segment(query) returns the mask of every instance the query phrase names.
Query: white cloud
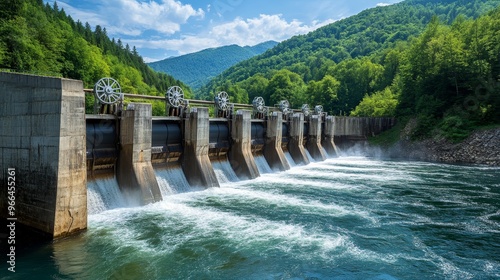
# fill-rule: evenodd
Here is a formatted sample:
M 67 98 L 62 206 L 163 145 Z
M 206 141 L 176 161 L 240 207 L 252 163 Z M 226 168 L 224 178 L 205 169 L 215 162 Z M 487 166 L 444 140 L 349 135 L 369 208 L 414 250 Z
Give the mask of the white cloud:
M 295 20 L 288 21 L 280 14 L 269 15 L 264 13 L 256 17 L 246 19 L 239 17 L 229 22 L 215 24 L 213 20 L 205 18 L 205 12 L 215 9 L 213 5 L 207 3 L 206 10 L 200 9 L 195 9 L 189 4 L 184 4 L 177 0 L 158 0 L 154 1 L 134 0 L 88 0 L 91 4 L 84 8 L 76 8 L 69 5 L 60 0 L 57 4 L 75 19 L 80 19 L 83 23 L 88 22 L 94 27 L 98 25 L 105 27 L 110 37 L 120 38 L 122 42 L 138 48 L 160 50 L 171 55 L 180 55 L 198 51 L 203 49 L 233 44 L 237 44 L 241 46 L 257 44 L 269 40 L 282 41 L 295 35 L 308 33 L 335 20 L 329 20 L 322 22 L 314 21 L 308 24 Z M 193 19 L 201 19 L 195 25 L 189 26 L 188 30 L 195 33 L 186 33 L 183 27 L 181 34 L 181 27 Z M 146 60 L 156 60 L 150 56 Z M 148 38 L 146 34 L 155 35 Z
M 247 19 L 237 18 L 231 22 L 221 24 L 213 27 L 206 33 L 184 36 L 178 39 L 154 40 L 149 41 L 143 40 L 126 40 L 129 44 L 134 45 L 140 48 L 144 47 L 156 49 L 163 49 L 171 51 L 177 51 L 178 55 L 199 51 L 203 49 L 233 44 L 242 46 L 249 45 L 255 45 L 259 43 L 271 40 L 280 41 L 287 39 L 295 35 L 304 34 L 314 30 L 320 27 L 333 22 L 333 20 L 329 20 L 322 22 L 314 21 L 311 25 L 307 25 L 299 21 L 295 20 L 288 22 L 279 15 L 267 15 L 261 14 L 259 17 Z
M 283 19 L 281 15 L 266 15 L 262 14 L 257 18 L 246 19 L 236 18 L 234 21 L 216 26 L 211 30 L 209 35 L 224 41 L 234 43 L 241 45 L 253 45 L 264 41 L 271 40 L 281 41 L 297 34 L 304 34 L 317 28 L 317 24 L 310 26 L 304 24 L 296 20 L 289 22 Z
M 140 35 L 147 30 L 153 30 L 163 34 L 170 35 L 180 31 L 180 26 L 188 21 L 191 17 L 203 19 L 206 13 L 201 9 L 195 10 L 191 5 L 182 3 L 174 0 L 164 0 L 160 3 L 154 1 L 144 2 L 136 0 L 106 0 L 92 8 L 97 11 L 88 11 L 76 9 L 63 2 L 60 6 L 75 18 L 83 19 L 93 25 L 101 25 L 107 28 L 109 34 L 136 36 Z
M 195 52 L 203 49 L 221 46 L 226 45 L 219 42 L 214 38 L 194 36 L 184 36 L 179 39 L 158 39 L 154 40 L 141 39 L 125 40 L 128 44 L 133 45 L 139 48 L 162 49 L 168 51 L 175 51 L 179 55 Z

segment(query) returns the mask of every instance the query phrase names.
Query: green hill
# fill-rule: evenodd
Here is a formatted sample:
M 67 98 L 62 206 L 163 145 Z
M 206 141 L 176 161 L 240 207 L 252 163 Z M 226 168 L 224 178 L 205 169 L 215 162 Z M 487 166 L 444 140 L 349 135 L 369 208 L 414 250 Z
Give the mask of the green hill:
M 241 47 L 237 45 L 233 45 L 207 49 L 197 52 L 185 55 L 165 59 L 157 62 L 148 63 L 154 70 L 168 74 L 186 83 L 192 88 L 196 90 L 216 76 L 220 74 L 225 70 L 237 63 L 263 53 L 267 50 L 277 45 L 279 42 L 269 41 L 251 47 L 249 46 Z
M 155 72 L 145 63 L 135 48 L 124 44 L 119 40 L 111 39 L 107 36 L 105 28 L 97 25 L 93 31 L 88 23 L 76 22 L 54 3 L 54 5 L 44 4 L 42 0 L 1 0 L 0 5 L 0 70 L 21 72 L 63 77 L 82 80 L 86 88 L 91 88 L 102 77 L 113 77 L 120 83 L 123 92 L 156 95 L 163 95 L 171 85 L 179 85 L 183 87 L 187 96 L 190 96 L 190 89 L 179 81 L 168 75 Z
M 423 32 L 433 17 L 437 16 L 442 23 L 451 24 L 460 14 L 466 18 L 476 18 L 499 6 L 500 0 L 408 0 L 389 6 L 372 8 L 355 15 L 320 28 L 306 35 L 296 36 L 279 44 L 263 54 L 239 63 L 225 71 L 201 89 L 208 100 L 213 92 L 224 90 L 231 94 L 234 101 L 252 100 L 256 96 L 263 96 L 267 104 L 275 104 L 282 99 L 288 99 L 295 108 L 304 103 L 322 104 L 328 112 L 338 114 L 349 114 L 358 105 L 365 95 L 371 95 L 385 89 L 393 83 L 399 66 L 399 54 L 409 45 L 409 41 Z

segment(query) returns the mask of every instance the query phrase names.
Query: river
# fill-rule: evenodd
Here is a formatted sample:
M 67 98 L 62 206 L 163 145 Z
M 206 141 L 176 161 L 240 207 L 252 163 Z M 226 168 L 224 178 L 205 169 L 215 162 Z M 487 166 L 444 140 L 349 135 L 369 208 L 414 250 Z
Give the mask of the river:
M 156 171 L 165 201 L 141 207 L 126 207 L 126 199 L 120 197 L 111 181 L 89 186 L 89 200 L 93 203 L 86 233 L 49 244 L 18 257 L 17 273 L 4 279 L 300 279 L 500 279 L 500 168 L 451 165 L 421 162 L 379 160 L 365 157 L 341 157 L 303 166 L 295 166 L 287 172 L 272 173 L 262 160 L 258 160 L 263 175 L 255 180 L 238 181 L 226 163 L 219 163 L 214 166 L 222 188 L 192 190 L 179 170 Z M 95 198 L 100 192 L 105 199 Z

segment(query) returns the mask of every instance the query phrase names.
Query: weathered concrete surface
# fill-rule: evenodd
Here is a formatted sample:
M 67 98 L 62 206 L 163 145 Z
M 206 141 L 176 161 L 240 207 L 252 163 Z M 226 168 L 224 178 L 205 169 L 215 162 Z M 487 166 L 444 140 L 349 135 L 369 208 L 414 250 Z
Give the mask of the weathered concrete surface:
M 83 86 L 82 81 L 7 73 L 0 73 L 0 164 L 1 168 L 0 179 L 0 209 L 2 217 L 8 218 L 7 211 L 7 168 L 15 168 L 15 182 L 16 188 L 15 199 L 15 215 L 17 222 L 46 233 L 51 238 L 63 237 L 87 229 L 86 157 L 85 110 Z
M 334 141 L 337 147 L 345 148 L 353 145 L 357 142 L 366 140 L 368 136 L 374 136 L 393 127 L 396 123 L 395 118 L 383 117 L 378 118 L 362 117 L 343 117 L 335 116 L 334 119 L 335 124 L 334 137 Z
M 188 181 L 191 186 L 212 187 L 220 187 L 208 155 L 209 151 L 209 119 L 208 108 L 193 108 L 188 115 L 184 125 L 184 152 L 181 157 L 181 165 Z
M 156 202 L 162 200 L 160 189 L 151 163 L 152 111 L 151 104 L 132 103 L 127 107 L 131 108 L 133 104 L 133 109 L 129 109 L 122 112 L 122 116 L 120 124 L 120 146 L 117 170 L 117 180 L 121 190 L 131 198 L 140 198 L 138 202 L 141 204 L 147 204 Z
M 295 163 L 300 164 L 310 164 L 309 158 L 308 158 L 303 144 L 304 130 L 304 113 L 294 113 L 290 121 L 290 127 L 289 131 L 290 137 L 288 147 L 289 152 Z
M 274 170 L 284 171 L 290 169 L 289 164 L 284 154 L 281 146 L 282 138 L 282 112 L 273 112 L 273 114 L 269 116 L 267 121 L 266 138 L 266 142 L 264 148 L 264 156 L 270 167 Z
M 335 120 L 336 119 L 332 116 L 327 116 L 325 119 L 323 127 L 324 127 L 323 132 L 321 144 L 329 156 L 338 156 L 338 152 L 334 142 Z
M 239 110 L 233 118 L 231 130 L 232 144 L 229 151 L 228 156 L 231 165 L 237 176 L 241 179 L 253 179 L 259 177 L 260 175 L 259 171 L 252 154 L 251 145 L 251 114 L 252 112 L 244 110 Z
M 320 115 L 312 115 L 309 119 L 309 131 L 308 136 L 309 140 L 307 142 L 306 147 L 310 154 L 312 158 L 318 161 L 324 161 L 326 158 L 326 154 L 324 150 L 321 145 L 321 140 L 322 136 L 321 129 L 322 124 Z

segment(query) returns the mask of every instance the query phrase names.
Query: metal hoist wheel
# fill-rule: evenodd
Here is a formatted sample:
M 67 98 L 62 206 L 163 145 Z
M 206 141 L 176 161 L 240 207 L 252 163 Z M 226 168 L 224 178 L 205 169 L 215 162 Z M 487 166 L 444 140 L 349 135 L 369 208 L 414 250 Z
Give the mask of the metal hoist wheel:
M 182 89 L 178 86 L 171 86 L 167 91 L 166 95 L 166 99 L 170 106 L 174 108 L 177 108 L 184 104 L 184 94 Z
M 291 110 L 288 108 L 290 108 L 290 104 L 289 104 L 288 100 L 283 100 L 279 102 L 278 107 L 280 111 L 284 114 L 286 114 L 290 113 Z
M 322 105 L 319 105 L 315 106 L 315 107 L 314 111 L 316 115 L 322 115 L 323 113 L 323 107 Z
M 265 111 L 265 102 L 263 98 L 261 97 L 255 97 L 252 102 L 254 111 L 258 113 L 264 113 Z
M 223 91 L 221 92 L 219 92 L 215 97 L 215 104 L 218 110 L 225 111 L 227 111 L 229 107 L 229 96 L 227 92 Z
M 304 114 L 305 117 L 308 117 L 310 114 L 310 109 L 308 104 L 303 104 L 301 109 L 303 114 Z
M 105 104 L 113 104 L 118 101 L 122 100 L 122 96 L 120 84 L 113 78 L 106 77 L 102 78 L 95 84 L 94 89 L 95 96 L 96 96 L 100 103 Z

